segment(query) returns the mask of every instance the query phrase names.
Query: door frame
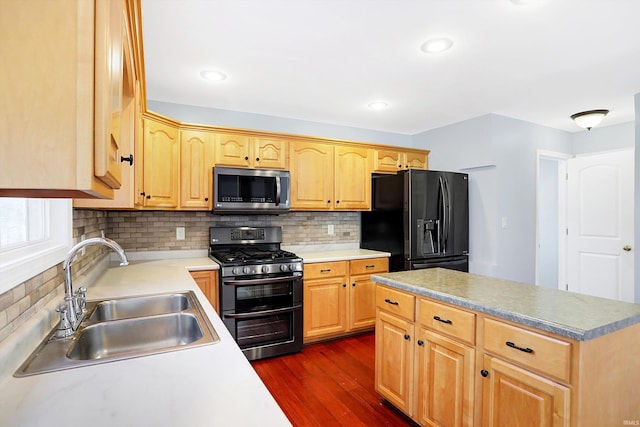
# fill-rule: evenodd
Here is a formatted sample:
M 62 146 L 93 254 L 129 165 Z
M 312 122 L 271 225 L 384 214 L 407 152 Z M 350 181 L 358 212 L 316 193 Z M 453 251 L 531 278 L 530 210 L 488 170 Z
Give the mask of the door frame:
M 566 232 L 567 226 L 567 161 L 574 156 L 567 153 L 563 153 L 539 149 L 536 152 L 536 233 L 535 268 L 535 285 L 540 287 L 540 218 L 541 206 L 540 183 L 541 178 L 540 165 L 540 160 L 551 160 L 556 162 L 558 169 L 558 225 L 557 229 L 558 237 L 558 289 L 565 290 L 567 281 L 566 277 L 567 271 L 567 236 Z

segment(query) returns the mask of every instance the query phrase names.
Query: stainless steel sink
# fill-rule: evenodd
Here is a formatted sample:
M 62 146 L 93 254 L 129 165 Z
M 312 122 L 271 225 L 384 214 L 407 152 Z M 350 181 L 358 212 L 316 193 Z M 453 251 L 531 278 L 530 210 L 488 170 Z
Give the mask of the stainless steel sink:
M 162 349 L 177 348 L 193 343 L 203 337 L 203 332 L 196 317 L 189 313 L 179 313 L 137 318 L 101 323 L 88 326 L 81 331 L 71 346 L 67 354 L 70 359 L 83 360 L 101 359 L 126 355 L 139 355 Z
M 73 335 L 67 338 L 56 338 L 54 329 L 41 343 L 14 374 L 15 377 L 20 377 L 138 357 L 213 344 L 219 342 L 219 338 L 193 292 L 186 292 L 151 295 L 141 297 L 121 298 L 87 302 L 87 315 Z
M 166 294 L 137 297 L 113 299 L 97 302 L 87 303 L 87 308 L 88 312 L 93 313 L 89 317 L 90 320 L 101 321 L 115 320 L 180 312 L 191 308 L 191 304 L 189 298 L 183 293 L 174 293 L 170 294 Z

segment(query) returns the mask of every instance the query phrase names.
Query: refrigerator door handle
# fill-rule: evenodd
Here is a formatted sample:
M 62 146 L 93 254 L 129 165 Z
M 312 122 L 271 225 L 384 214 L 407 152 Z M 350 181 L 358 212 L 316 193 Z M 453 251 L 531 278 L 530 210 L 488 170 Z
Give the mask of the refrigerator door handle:
M 440 194 L 441 198 L 442 214 L 442 228 L 438 234 L 442 235 L 442 239 L 439 239 L 439 251 L 446 254 L 447 250 L 448 230 L 449 223 L 448 218 L 448 201 L 446 185 L 445 179 L 443 177 L 439 177 Z

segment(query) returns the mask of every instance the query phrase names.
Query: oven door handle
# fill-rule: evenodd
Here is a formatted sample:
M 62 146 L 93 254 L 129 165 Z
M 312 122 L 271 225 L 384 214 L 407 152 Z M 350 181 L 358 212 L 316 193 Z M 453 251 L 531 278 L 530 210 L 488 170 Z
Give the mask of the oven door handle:
M 269 284 L 287 282 L 300 279 L 300 276 L 285 276 L 287 277 L 265 278 L 257 279 L 235 280 L 229 280 L 223 279 L 223 284 L 226 285 L 240 286 L 253 285 Z
M 301 309 L 303 305 L 295 305 L 295 306 L 283 308 L 260 311 L 245 313 L 224 313 L 222 317 L 229 318 L 248 318 L 266 315 L 272 315 L 286 313 L 295 311 Z

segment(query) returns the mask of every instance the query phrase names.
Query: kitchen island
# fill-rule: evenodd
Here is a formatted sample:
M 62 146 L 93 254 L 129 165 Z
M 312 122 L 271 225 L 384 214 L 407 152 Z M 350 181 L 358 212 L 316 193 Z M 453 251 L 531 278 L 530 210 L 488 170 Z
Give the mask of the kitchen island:
M 198 259 L 145 261 L 135 262 L 126 267 L 110 266 L 94 283 L 88 284 L 87 300 L 188 290 L 194 292 L 220 339 L 218 343 L 204 346 L 20 378 L 12 377 L 13 373 L 50 330 L 51 319 L 56 317 L 53 311 L 59 300 L 50 304 L 0 345 L 0 358 L 3 364 L 0 386 L 0 425 L 13 427 L 46 425 L 137 426 L 290 426 L 289 422 L 230 335 L 219 317 L 191 277 L 188 270 L 216 269 L 217 265 L 207 258 Z
M 637 391 L 640 369 L 640 305 L 621 302 L 444 269 L 428 269 L 373 275 L 372 280 L 376 282 L 376 388 L 386 399 L 422 425 L 430 423 L 491 426 L 498 425 L 610 426 L 640 424 L 640 396 Z

